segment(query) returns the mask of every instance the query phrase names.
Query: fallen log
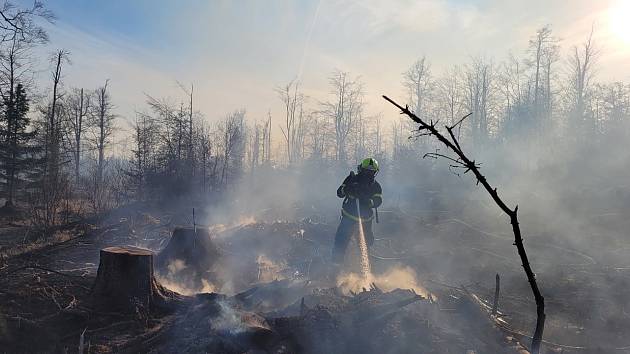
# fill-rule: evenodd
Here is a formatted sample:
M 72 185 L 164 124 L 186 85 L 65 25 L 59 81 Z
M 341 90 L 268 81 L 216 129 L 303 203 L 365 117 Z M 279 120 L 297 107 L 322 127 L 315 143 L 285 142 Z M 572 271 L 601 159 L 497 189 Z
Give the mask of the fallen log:
M 504 329 L 504 325 L 505 321 L 499 316 L 492 315 L 492 308 L 486 304 L 476 295 L 470 292 L 466 287 L 462 286 L 463 293 L 468 303 L 472 305 L 472 307 L 468 307 L 473 310 L 474 315 L 478 318 L 479 323 L 485 325 L 489 325 L 501 331 L 506 332 Z M 519 354 L 530 354 L 531 352 L 521 343 L 513 337 L 511 338 L 504 337 L 505 343 L 510 345 L 514 353 Z M 521 341 L 524 337 L 517 338 Z

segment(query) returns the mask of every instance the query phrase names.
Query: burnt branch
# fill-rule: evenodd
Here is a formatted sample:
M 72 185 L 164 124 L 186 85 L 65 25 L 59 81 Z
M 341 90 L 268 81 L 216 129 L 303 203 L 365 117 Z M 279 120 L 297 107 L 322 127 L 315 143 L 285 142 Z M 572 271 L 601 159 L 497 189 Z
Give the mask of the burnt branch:
M 472 111 L 464 116 L 457 122 L 451 126 L 449 127 L 446 128 L 450 130 L 451 130 L 455 128 L 459 125 L 467 118 L 472 115 Z
M 465 166 L 461 160 L 462 159 L 456 159 L 446 155 L 439 153 L 436 151 L 437 152 L 425 153 L 422 158 L 428 158 L 435 159 L 442 158 L 452 162 L 455 166 L 461 167 L 465 167 Z
M 545 319 L 544 304 L 544 298 L 539 289 L 534 272 L 533 272 L 526 253 L 524 246 L 518 219 L 518 205 L 512 209 L 501 199 L 496 189 L 491 186 L 484 175 L 481 174 L 479 165 L 475 161 L 468 158 L 461 148 L 459 143 L 452 130 L 471 114 L 465 116 L 452 126 L 446 126 L 450 139 L 438 131 L 433 121 L 428 123 L 424 121 L 409 110 L 408 106 L 403 107 L 391 99 L 384 95 L 383 98 L 401 110 L 401 114 L 405 114 L 412 120 L 420 125 L 419 130 L 427 131 L 454 153 L 458 157 L 455 159 L 442 154 L 432 153 L 425 155 L 435 158 L 441 157 L 446 158 L 457 166 L 462 166 L 466 169 L 464 173 L 471 172 L 474 174 L 477 184 L 481 184 L 486 190 L 498 207 L 509 217 L 514 236 L 514 244 L 516 247 L 523 267 L 534 297 L 537 308 L 537 320 L 530 351 L 534 354 L 539 354 L 543 335 Z

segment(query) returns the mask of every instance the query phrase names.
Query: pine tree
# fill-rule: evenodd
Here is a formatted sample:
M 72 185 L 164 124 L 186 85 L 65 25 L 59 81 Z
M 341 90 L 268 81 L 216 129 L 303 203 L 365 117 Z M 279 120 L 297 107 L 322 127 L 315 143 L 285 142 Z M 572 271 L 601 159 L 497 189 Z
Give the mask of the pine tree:
M 0 149 L 0 182 L 3 194 L 6 199 L 5 206 L 9 207 L 13 206 L 17 191 L 21 184 L 27 177 L 26 173 L 33 160 L 34 147 L 30 143 L 35 135 L 35 131 L 28 131 L 30 120 L 27 116 L 29 109 L 29 100 L 26 95 L 25 89 L 22 84 L 17 84 L 14 90 L 10 90 L 2 97 L 3 107 L 1 118 L 2 122 Z

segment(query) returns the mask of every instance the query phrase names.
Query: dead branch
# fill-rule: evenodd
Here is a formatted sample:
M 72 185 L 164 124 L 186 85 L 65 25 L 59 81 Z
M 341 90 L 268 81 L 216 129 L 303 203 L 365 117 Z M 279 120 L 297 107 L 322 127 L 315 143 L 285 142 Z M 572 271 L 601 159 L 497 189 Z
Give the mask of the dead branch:
M 470 160 L 465 154 L 461 148 L 459 143 L 452 131 L 456 125 L 460 124 L 466 116 L 452 126 L 445 126 L 452 140 L 450 140 L 437 130 L 433 122 L 427 123 L 410 111 L 408 107 L 403 107 L 398 104 L 386 96 L 382 97 L 401 110 L 401 114 L 405 114 L 415 122 L 419 124 L 422 129 L 430 132 L 430 134 L 436 138 L 449 149 L 456 154 L 462 165 L 466 167 L 466 172 L 472 171 L 475 176 L 477 184 L 481 184 L 486 190 L 500 209 L 509 217 L 514 236 L 514 244 L 516 247 L 533 294 L 537 308 L 537 318 L 536 327 L 532 339 L 531 350 L 532 354 L 539 354 L 545 322 L 544 299 L 539 289 L 534 273 L 531 268 L 523 243 L 517 214 L 518 212 L 518 206 L 511 210 L 504 201 L 499 196 L 496 188 L 491 187 L 485 176 L 480 173 L 479 165 L 474 160 Z
M 499 299 L 500 291 L 500 276 L 497 272 L 495 279 L 495 292 L 492 310 L 492 315 L 497 315 Z

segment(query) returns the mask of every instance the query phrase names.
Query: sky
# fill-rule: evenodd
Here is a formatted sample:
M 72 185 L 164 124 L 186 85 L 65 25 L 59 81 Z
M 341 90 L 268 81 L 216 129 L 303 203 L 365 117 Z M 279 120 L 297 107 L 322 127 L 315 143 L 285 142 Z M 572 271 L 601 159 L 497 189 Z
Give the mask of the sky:
M 520 57 L 525 52 L 528 40 L 538 28 L 550 23 L 562 46 L 564 59 L 570 47 L 583 41 L 594 26 L 596 43 L 602 52 L 599 62 L 598 79 L 630 81 L 630 23 L 630 0 L 541 0 L 519 1 L 482 0 L 347 0 L 279 1 L 125 0 L 89 1 L 54 0 L 45 2 L 58 18 L 53 25 L 46 25 L 51 40 L 44 50 L 67 49 L 71 54 L 71 61 L 64 78 L 66 87 L 95 88 L 109 79 L 112 95 L 118 114 L 125 123 L 133 121 L 136 111 L 145 109 L 145 95 L 168 97 L 174 102 L 183 101 L 185 95 L 177 84 L 194 85 L 197 109 L 210 121 L 216 121 L 235 109 L 245 108 L 250 119 L 263 119 L 269 112 L 279 119 L 283 109 L 274 88 L 298 77 L 312 105 L 329 95 L 328 79 L 333 69 L 344 70 L 364 81 L 368 114 L 382 113 L 386 118 L 398 114 L 379 97 L 384 93 L 404 100 L 402 74 L 417 58 L 426 55 L 436 74 L 452 65 L 466 62 L 473 56 L 484 56 L 500 62 L 511 52 Z M 47 65 L 42 64 L 42 86 L 48 81 Z

